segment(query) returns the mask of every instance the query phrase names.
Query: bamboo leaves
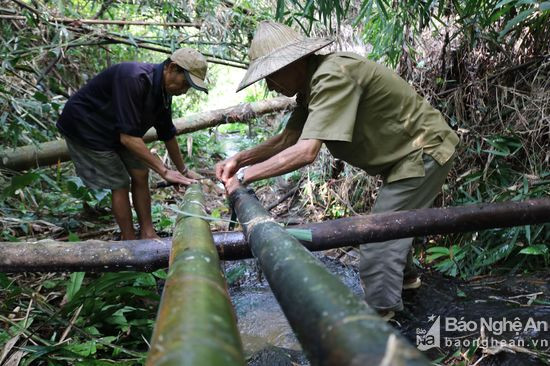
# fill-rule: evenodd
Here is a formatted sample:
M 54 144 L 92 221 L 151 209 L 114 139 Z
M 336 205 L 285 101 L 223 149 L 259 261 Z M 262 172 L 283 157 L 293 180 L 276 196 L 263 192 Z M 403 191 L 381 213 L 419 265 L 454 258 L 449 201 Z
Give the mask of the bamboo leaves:
M 497 2 L 493 0 L 471 0 L 460 2 L 444 0 L 412 1 L 398 3 L 387 0 L 365 0 L 353 5 L 348 1 L 343 2 L 330 0 L 309 0 L 303 5 L 298 1 L 287 2 L 280 0 L 277 2 L 276 19 L 289 23 L 296 20 L 308 35 L 314 21 L 321 20 L 327 29 L 334 33 L 335 26 L 340 26 L 343 19 L 350 20 L 350 14 L 356 13 L 351 20 L 353 25 L 362 36 L 365 42 L 371 45 L 373 49 L 369 56 L 374 59 L 384 59 L 390 66 L 396 66 L 402 51 L 404 42 L 409 42 L 403 35 L 407 28 L 412 29 L 413 41 L 420 36 L 422 29 L 431 23 L 433 31 L 438 31 L 451 24 L 457 32 L 451 36 L 464 35 L 472 46 L 482 37 L 494 37 L 493 41 L 497 42 L 514 30 L 530 26 L 530 32 L 535 33 L 543 29 L 549 18 L 550 1 L 522 0 L 504 0 Z M 300 18 L 309 23 L 309 27 L 304 26 Z M 491 32 L 494 28 L 501 30 L 497 33 Z M 406 47 L 415 48 L 407 44 Z M 446 15 L 447 19 L 442 18 Z
M 84 279 L 85 273 L 83 272 L 76 272 L 71 274 L 70 278 L 67 283 L 67 290 L 66 295 L 67 301 L 71 301 L 81 288 L 83 279 Z
M 534 7 L 522 11 L 516 16 L 514 18 L 507 22 L 504 28 L 499 34 L 500 37 L 502 37 L 519 24 L 526 20 L 529 16 L 530 17 L 534 12 L 535 14 L 536 8 Z

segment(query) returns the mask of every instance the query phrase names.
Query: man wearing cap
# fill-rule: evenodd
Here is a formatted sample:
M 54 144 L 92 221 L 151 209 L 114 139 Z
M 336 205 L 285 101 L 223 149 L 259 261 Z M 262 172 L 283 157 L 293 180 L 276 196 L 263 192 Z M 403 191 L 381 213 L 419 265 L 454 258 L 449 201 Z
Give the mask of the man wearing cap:
M 148 180 L 149 167 L 155 171 L 168 182 L 186 185 L 193 183 L 198 176 L 185 166 L 176 138 L 176 130 L 172 122 L 171 113 L 172 96 L 185 94 L 190 87 L 207 92 L 204 81 L 207 69 L 206 59 L 194 49 L 183 48 L 176 51 L 162 64 L 127 62 L 109 67 L 91 80 L 68 100 L 56 126 L 64 136 L 78 176 L 90 189 L 110 189 L 112 193 L 112 210 L 121 231 L 122 240 L 136 239 L 132 220 L 129 193 L 131 187 L 133 205 L 136 211 L 140 227 L 140 238 L 158 238 L 153 227 L 151 215 L 151 202 Z M 157 156 L 153 155 L 146 146 L 142 138 L 150 127 L 154 127 L 160 140 L 164 141 L 169 155 L 177 170 L 166 167 Z
M 240 185 L 283 174 L 311 163 L 315 160 L 323 143 L 335 157 L 364 170 L 371 175 L 381 175 L 383 183 L 372 211 L 375 213 L 429 207 L 443 185 L 459 140 L 440 113 L 414 91 L 412 87 L 390 69 L 352 53 L 341 52 L 316 56 L 314 52 L 330 44 L 332 40 L 306 38 L 285 25 L 272 22 L 264 22 L 259 25 L 249 51 L 250 65 L 238 91 L 265 77 L 268 88 L 290 97 L 296 95 L 297 103 L 283 132 L 250 150 L 243 151 L 217 164 L 216 173 L 230 194 Z M 367 303 L 387 318 L 403 308 L 401 289 L 418 287 L 421 283 L 415 274 L 405 274 L 406 263 L 411 261 L 410 251 L 413 238 L 361 245 L 360 273 Z

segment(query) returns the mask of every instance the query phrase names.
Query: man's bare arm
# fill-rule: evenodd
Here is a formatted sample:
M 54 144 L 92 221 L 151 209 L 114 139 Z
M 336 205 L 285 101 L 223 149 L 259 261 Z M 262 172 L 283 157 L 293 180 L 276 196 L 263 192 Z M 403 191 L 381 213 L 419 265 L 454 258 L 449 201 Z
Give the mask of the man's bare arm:
M 243 151 L 217 164 L 215 169 L 217 178 L 224 182 L 235 174 L 239 168 L 249 165 L 265 161 L 297 142 L 301 131 L 285 129 L 282 133 L 249 150 Z
M 258 145 L 251 149 L 240 152 L 235 156 L 240 166 L 246 166 L 262 162 L 272 157 L 287 148 L 293 145 L 297 142 L 301 132 L 297 130 L 284 129 L 282 133 Z
M 288 172 L 293 171 L 311 163 L 315 160 L 319 152 L 323 142 L 320 140 L 308 139 L 306 140 L 301 140 L 295 144 L 283 150 L 274 156 L 260 163 L 248 167 L 245 172 L 244 181 L 247 183 L 275 176 L 278 176 Z
M 187 170 L 181 152 L 175 136 L 171 140 L 165 141 L 165 145 L 169 156 L 171 160 L 174 164 L 180 173 L 185 174 Z
M 313 162 L 318 154 L 323 142 L 321 140 L 310 139 L 306 140 L 301 140 L 292 146 L 284 150 L 272 157 L 260 163 L 248 167 L 244 173 L 243 181 L 247 183 L 283 174 L 297 169 Z M 234 175 L 224 181 L 227 192 L 230 194 L 241 185 Z
M 195 182 L 195 181 L 184 176 L 177 171 L 171 170 L 166 167 L 159 158 L 151 153 L 141 138 L 121 133 L 120 138 L 121 143 L 131 152 L 137 156 L 141 160 L 153 170 L 158 173 L 161 177 L 169 182 L 174 183 L 187 185 Z

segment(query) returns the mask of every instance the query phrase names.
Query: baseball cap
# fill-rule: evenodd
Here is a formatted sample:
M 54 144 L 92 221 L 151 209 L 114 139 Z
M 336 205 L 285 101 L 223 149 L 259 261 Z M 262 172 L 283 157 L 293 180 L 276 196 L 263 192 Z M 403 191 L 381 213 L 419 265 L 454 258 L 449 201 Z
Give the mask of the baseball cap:
M 170 56 L 170 60 L 174 62 L 179 66 L 184 69 L 184 73 L 187 81 L 193 88 L 208 93 L 206 85 L 204 81 L 206 77 L 207 67 L 207 62 L 204 56 L 197 51 L 191 48 L 182 48 L 177 50 Z

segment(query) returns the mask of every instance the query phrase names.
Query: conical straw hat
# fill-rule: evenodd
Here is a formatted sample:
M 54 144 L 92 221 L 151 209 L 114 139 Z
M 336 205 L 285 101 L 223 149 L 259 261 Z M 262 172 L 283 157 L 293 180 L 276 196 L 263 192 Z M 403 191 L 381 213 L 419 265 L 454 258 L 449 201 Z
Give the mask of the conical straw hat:
M 324 47 L 328 46 L 333 40 L 326 38 L 307 38 L 285 25 L 270 21 L 264 21 L 259 24 L 251 44 L 249 51 L 249 55 L 250 63 L 247 72 L 238 87 L 237 92 L 261 79 L 279 70 L 293 62 Z

